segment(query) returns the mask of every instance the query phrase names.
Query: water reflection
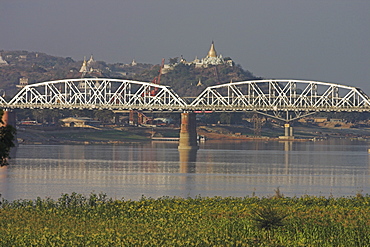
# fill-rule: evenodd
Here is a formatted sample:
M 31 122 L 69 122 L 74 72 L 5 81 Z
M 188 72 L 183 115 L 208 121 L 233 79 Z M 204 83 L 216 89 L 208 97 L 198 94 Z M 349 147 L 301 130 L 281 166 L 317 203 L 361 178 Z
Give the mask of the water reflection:
M 21 145 L 11 165 L 0 169 L 0 192 L 6 199 L 32 198 L 49 196 L 55 198 L 59 197 L 62 193 L 78 192 L 76 193 L 104 192 L 113 197 L 122 198 L 138 199 L 143 195 L 155 198 L 166 195 L 183 197 L 200 195 L 207 196 L 243 196 L 250 195 L 254 192 L 260 196 L 272 195 L 278 186 L 285 195 L 291 196 L 305 194 L 328 195 L 332 193 L 336 196 L 352 195 L 361 190 L 369 194 L 369 183 L 370 165 L 367 142 L 333 142 L 324 142 L 320 143 L 278 142 L 212 142 L 202 143 L 199 150 L 177 150 L 177 143 L 161 143 L 122 145 Z
M 197 149 L 179 149 L 179 155 L 180 169 L 180 173 L 195 173 L 196 165 Z
M 293 148 L 292 145 L 293 147 L 293 142 L 291 141 L 287 141 L 283 142 L 284 144 L 284 148 L 285 154 L 284 152 L 285 162 L 285 174 L 289 174 L 289 166 L 290 154 L 290 150 L 291 152 Z
M 182 195 L 181 196 L 185 197 L 184 191 L 186 194 L 187 192 L 186 197 L 191 196 L 195 196 L 190 193 L 195 190 L 194 189 L 194 185 L 196 184 L 195 177 L 190 175 L 192 173 L 196 173 L 196 167 L 197 149 L 180 149 L 178 150 L 179 154 L 179 171 L 181 174 L 179 177 L 178 183 L 179 189 L 183 191 Z

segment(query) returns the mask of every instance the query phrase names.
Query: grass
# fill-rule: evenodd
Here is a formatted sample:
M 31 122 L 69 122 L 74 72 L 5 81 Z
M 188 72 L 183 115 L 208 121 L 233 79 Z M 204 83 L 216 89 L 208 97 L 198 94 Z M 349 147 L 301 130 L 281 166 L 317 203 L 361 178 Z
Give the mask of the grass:
M 202 197 L 190 198 L 176 198 L 164 197 L 156 199 L 142 197 L 139 201 L 109 199 L 103 194 L 92 194 L 86 197 L 79 194 L 64 194 L 57 200 L 38 198 L 34 200 L 17 200 L 12 202 L 2 201 L 0 208 L 0 246 L 370 246 L 370 195 L 341 198 L 329 198 L 308 196 L 289 198 L 284 196 L 268 198 L 249 197 L 241 198 Z

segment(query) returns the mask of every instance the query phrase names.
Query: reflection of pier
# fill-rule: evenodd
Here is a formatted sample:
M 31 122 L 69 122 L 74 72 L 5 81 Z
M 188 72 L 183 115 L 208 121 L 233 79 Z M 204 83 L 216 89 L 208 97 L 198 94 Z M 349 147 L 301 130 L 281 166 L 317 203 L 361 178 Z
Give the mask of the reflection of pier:
M 180 173 L 195 173 L 197 152 L 199 150 L 195 149 L 179 149 L 179 153 L 180 169 Z
M 284 148 L 285 154 L 284 152 L 285 160 L 285 166 L 286 174 L 288 174 L 289 173 L 290 157 L 289 158 L 290 154 L 290 151 L 292 151 L 293 142 L 291 141 L 285 141 L 284 144 Z
M 196 178 L 193 176 L 189 174 L 192 173 L 196 173 L 196 161 L 197 153 L 198 149 L 192 148 L 184 149 L 178 148 L 179 154 L 179 172 L 183 175 L 180 178 L 178 186 L 180 186 L 181 190 L 185 193 L 189 196 L 196 196 L 196 194 L 193 194 L 196 189 Z

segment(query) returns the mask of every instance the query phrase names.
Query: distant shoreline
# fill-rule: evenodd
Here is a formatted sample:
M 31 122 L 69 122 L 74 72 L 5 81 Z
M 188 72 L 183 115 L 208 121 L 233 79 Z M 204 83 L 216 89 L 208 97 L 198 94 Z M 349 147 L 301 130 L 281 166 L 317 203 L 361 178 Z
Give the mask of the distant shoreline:
M 134 127 L 101 128 L 99 129 L 77 128 L 48 128 L 27 126 L 18 128 L 17 133 L 18 144 L 27 145 L 33 145 L 38 144 L 45 145 L 49 144 L 76 145 L 105 144 L 124 144 L 147 143 L 152 141 L 151 136 L 157 137 L 157 142 L 161 140 L 175 142 L 179 135 L 179 128 L 173 128 L 160 127 L 156 128 Z M 252 135 L 246 135 L 241 133 L 247 128 L 228 126 L 200 126 L 197 131 L 199 135 L 205 137 L 206 141 L 291 141 L 295 142 L 323 140 L 328 139 L 350 139 L 365 140 L 369 139 L 370 134 L 370 130 L 366 129 L 341 129 L 307 128 L 297 127 L 294 139 L 284 138 L 278 137 L 283 135 L 282 131 L 278 132 L 274 132 L 270 130 L 264 131 L 271 136 L 256 137 Z

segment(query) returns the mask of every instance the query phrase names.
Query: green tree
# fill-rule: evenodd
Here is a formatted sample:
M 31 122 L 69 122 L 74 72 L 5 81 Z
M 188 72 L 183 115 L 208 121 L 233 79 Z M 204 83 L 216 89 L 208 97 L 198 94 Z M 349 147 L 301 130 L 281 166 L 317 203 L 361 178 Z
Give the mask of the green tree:
M 3 126 L 3 124 L 4 124 L 2 120 L 3 110 L 0 110 L 0 121 L 2 125 L 0 128 L 0 166 L 8 165 L 8 161 L 10 153 L 10 149 L 15 146 L 14 141 L 16 131 L 14 127 L 10 125 Z
M 227 112 L 224 112 L 220 114 L 220 118 L 219 118 L 221 123 L 224 124 L 231 124 L 231 114 Z
M 94 116 L 99 120 L 104 123 L 111 123 L 114 116 L 114 113 L 112 111 L 108 110 L 98 110 L 94 111 Z

